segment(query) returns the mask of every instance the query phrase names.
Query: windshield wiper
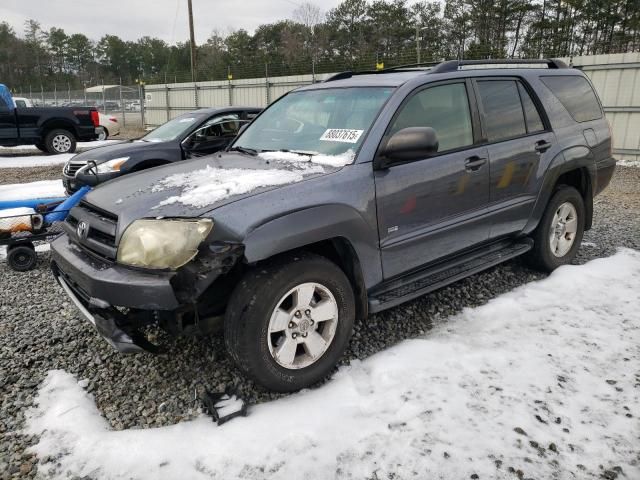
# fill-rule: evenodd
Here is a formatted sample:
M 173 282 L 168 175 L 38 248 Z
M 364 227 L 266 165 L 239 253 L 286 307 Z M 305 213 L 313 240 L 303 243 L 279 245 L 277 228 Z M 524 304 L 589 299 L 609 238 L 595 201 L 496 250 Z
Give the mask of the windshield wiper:
M 277 150 L 262 150 L 262 152 L 275 152 L 290 153 L 307 156 L 312 157 L 318 153 L 309 152 L 284 149 L 279 149 Z
M 253 156 L 256 156 L 258 153 L 258 151 L 254 149 L 249 148 L 240 146 L 235 146 L 231 148 L 230 147 L 229 151 L 236 151 Z

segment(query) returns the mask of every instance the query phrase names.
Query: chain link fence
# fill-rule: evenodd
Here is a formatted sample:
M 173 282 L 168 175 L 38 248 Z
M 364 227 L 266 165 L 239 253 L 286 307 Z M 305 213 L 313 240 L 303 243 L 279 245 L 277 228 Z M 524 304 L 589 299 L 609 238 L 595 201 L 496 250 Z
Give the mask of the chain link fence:
M 30 88 L 12 93 L 15 98 L 27 98 L 34 106 L 61 107 L 88 106 L 95 107 L 101 112 L 117 119 L 123 129 L 142 130 L 145 123 L 142 105 L 142 87 L 138 85 L 104 85 L 88 86 L 83 89 L 72 89 L 66 86 L 60 88 L 56 85 L 52 91 Z

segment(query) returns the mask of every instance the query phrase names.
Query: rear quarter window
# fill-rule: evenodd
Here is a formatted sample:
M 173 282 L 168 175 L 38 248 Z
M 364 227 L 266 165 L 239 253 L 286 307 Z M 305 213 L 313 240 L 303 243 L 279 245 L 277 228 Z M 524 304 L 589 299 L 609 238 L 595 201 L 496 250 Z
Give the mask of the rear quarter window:
M 602 118 L 602 111 L 595 93 L 587 80 L 580 76 L 546 76 L 540 79 L 548 88 L 567 110 L 574 120 L 578 122 L 583 122 Z

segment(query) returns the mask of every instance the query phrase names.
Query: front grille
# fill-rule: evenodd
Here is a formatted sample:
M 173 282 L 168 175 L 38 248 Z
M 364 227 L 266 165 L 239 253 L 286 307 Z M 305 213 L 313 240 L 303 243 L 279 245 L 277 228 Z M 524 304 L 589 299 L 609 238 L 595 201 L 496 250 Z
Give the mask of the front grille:
M 78 170 L 87 165 L 87 161 L 69 160 L 66 164 L 64 168 L 64 172 L 63 173 L 69 176 L 75 176 Z
M 66 220 L 67 232 L 72 240 L 86 250 L 95 255 L 107 260 L 115 261 L 117 250 L 116 240 L 117 216 L 99 209 L 85 201 L 81 201 L 79 205 L 71 210 Z M 83 236 L 78 233 L 78 226 L 80 222 L 84 222 L 88 228 L 85 229 Z

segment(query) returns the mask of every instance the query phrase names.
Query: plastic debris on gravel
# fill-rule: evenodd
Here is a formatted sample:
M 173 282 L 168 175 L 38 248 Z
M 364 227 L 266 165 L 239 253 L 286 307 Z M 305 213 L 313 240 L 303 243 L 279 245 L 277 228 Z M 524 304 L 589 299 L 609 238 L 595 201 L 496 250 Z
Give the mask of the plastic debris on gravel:
M 0 185 L 0 201 L 7 201 L 43 198 L 59 198 L 65 196 L 65 190 L 61 180 L 46 180 L 27 183 Z
M 165 478 L 446 478 L 599 478 L 607 472 L 639 479 L 638 446 L 640 405 L 638 368 L 640 357 L 640 252 L 623 248 L 612 257 L 594 260 L 582 266 L 563 266 L 546 279 L 526 284 L 483 305 L 442 321 L 425 337 L 403 342 L 365 360 L 340 369 L 331 381 L 319 387 L 251 408 L 248 416 L 217 427 L 206 417 L 161 428 L 113 431 L 99 414 L 92 397 L 71 374 L 58 370 L 50 371 L 39 391 L 35 405 L 27 414 L 25 433 L 39 435 L 39 443 L 30 448 L 42 459 L 38 469 L 51 479 L 72 477 L 156 479 Z

